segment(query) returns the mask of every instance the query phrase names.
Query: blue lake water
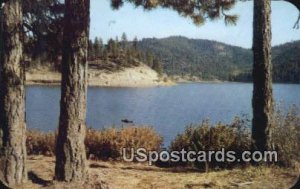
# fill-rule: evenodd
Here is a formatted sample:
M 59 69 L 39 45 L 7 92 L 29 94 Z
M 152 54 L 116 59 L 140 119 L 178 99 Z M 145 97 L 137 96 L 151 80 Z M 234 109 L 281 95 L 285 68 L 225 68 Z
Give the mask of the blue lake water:
M 163 136 L 166 145 L 179 133 L 183 131 L 186 126 L 192 123 L 199 123 L 205 119 L 209 119 L 214 123 L 221 121 L 227 123 L 231 122 L 237 115 L 241 116 L 246 115 L 251 119 L 251 112 L 252 84 L 242 83 L 193 83 L 191 84 L 180 84 L 176 86 L 170 87 L 144 88 L 140 89 L 136 88 L 112 88 L 90 87 L 88 90 L 88 99 L 87 126 L 100 129 L 113 126 L 118 127 L 122 125 L 121 120 L 124 119 L 133 120 L 135 124 L 153 126 L 157 132 Z M 28 127 L 38 129 L 45 131 L 52 131 L 56 129 L 58 125 L 60 92 L 60 87 L 38 86 L 28 86 L 26 92 L 26 115 Z M 288 84 L 274 84 L 274 95 L 277 103 L 282 101 L 287 106 L 294 105 L 300 105 L 300 85 Z

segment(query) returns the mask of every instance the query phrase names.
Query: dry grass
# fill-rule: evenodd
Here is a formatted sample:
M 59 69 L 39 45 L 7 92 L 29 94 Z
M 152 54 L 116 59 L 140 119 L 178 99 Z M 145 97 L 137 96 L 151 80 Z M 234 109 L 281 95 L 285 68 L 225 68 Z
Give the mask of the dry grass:
M 244 151 L 251 151 L 251 137 L 250 126 L 251 124 L 249 120 L 237 118 L 230 124 L 225 124 L 219 123 L 215 125 L 211 125 L 209 121 L 205 121 L 198 125 L 192 125 L 187 127 L 183 133 L 178 135 L 172 142 L 171 146 L 171 150 L 181 151 L 181 149 L 197 151 L 220 150 L 223 148 L 226 151 L 236 151 L 238 159 Z M 275 113 L 272 127 L 272 148 L 278 152 L 278 160 L 277 165 L 296 168 L 300 166 L 300 119 L 299 108 L 295 107 L 291 107 L 287 113 L 281 108 Z M 208 164 L 207 162 L 190 164 L 179 162 L 179 165 L 198 167 L 199 168 L 208 170 L 208 168 L 214 169 L 215 168 L 231 168 L 242 164 L 238 162 L 228 163 L 221 163 L 214 160 Z M 173 164 L 173 166 L 178 166 L 178 164 Z
M 290 188 L 297 179 L 300 170 L 289 169 L 274 167 L 256 167 L 238 168 L 234 169 L 208 173 L 204 173 L 192 171 L 187 171 L 183 169 L 177 170 L 171 168 L 167 169 L 152 167 L 143 164 L 114 162 L 90 161 L 89 176 L 89 181 L 85 184 L 85 188 L 89 188 L 100 189 L 100 183 L 106 182 L 110 189 L 147 189 L 151 188 L 156 189 L 191 189 L 214 188 L 240 188 L 259 189 L 263 188 L 286 189 Z M 54 168 L 54 158 L 50 157 L 36 156 L 30 156 L 28 162 L 28 170 L 31 171 L 31 181 L 21 188 L 27 189 L 48 188 L 55 188 L 59 189 L 64 188 L 82 188 L 82 185 L 69 186 L 65 184 L 53 184 Z
M 27 132 L 27 138 L 26 142 L 27 152 L 29 155 L 38 155 L 53 156 L 55 153 L 55 145 L 56 135 L 54 132 L 44 133 L 37 130 L 31 130 Z
M 292 166 L 296 167 L 300 165 L 300 142 L 299 144 L 300 138 L 300 119 L 299 108 L 298 108 L 294 106 L 289 109 L 288 113 L 285 114 L 283 111 L 277 111 L 274 117 L 273 140 L 273 144 L 274 148 L 278 151 L 278 154 L 280 162 L 279 163 L 284 166 Z
M 146 127 L 135 127 L 131 126 L 119 129 L 112 128 L 99 131 L 91 129 L 88 130 L 86 139 L 87 153 L 90 158 L 89 174 L 89 178 L 85 185 L 86 189 L 90 188 L 100 189 L 103 183 L 107 183 L 110 188 L 117 189 L 122 188 L 135 189 L 151 188 L 164 189 L 181 188 L 185 189 L 208 188 L 272 188 L 279 189 L 290 188 L 296 180 L 300 173 L 299 159 L 300 155 L 300 119 L 297 107 L 292 109 L 286 114 L 278 111 L 275 116 L 273 127 L 273 145 L 279 153 L 279 166 L 264 166 L 254 167 L 237 164 L 233 166 L 225 166 L 212 162 L 211 168 L 217 167 L 224 169 L 208 173 L 200 172 L 199 170 L 189 166 L 184 167 L 176 165 L 168 168 L 161 168 L 138 163 L 126 163 L 114 160 L 120 160 L 120 150 L 124 147 L 128 149 L 131 148 L 143 147 L 149 150 L 160 150 L 162 142 L 162 137 L 157 134 L 152 128 Z M 226 125 L 220 123 L 212 127 L 207 121 L 199 125 L 188 127 L 184 133 L 180 135 L 173 141 L 171 150 L 179 150 L 185 148 L 189 150 L 206 150 L 224 148 L 228 150 L 242 151 L 250 148 L 250 134 L 247 128 L 248 122 L 237 118 L 232 124 Z M 30 182 L 21 188 L 33 189 L 45 187 L 50 189 L 53 188 L 82 188 L 82 185 L 69 185 L 62 183 L 57 183 L 53 182 L 55 161 L 53 157 L 55 144 L 55 133 L 44 133 L 36 131 L 28 131 L 27 147 L 29 154 L 34 155 L 29 157 L 28 163 Z M 48 156 L 36 156 L 42 154 Z
M 101 131 L 98 131 L 91 129 L 88 130 L 86 140 L 86 145 L 88 157 L 92 159 L 100 159 L 104 160 L 113 159 L 120 159 L 122 150 L 122 148 L 130 149 L 131 148 L 140 148 L 142 147 L 148 150 L 159 150 L 163 141 L 161 136 L 157 134 L 153 128 L 149 127 L 138 127 L 130 126 L 119 129 L 113 128 L 106 129 Z
M 171 145 L 171 151 L 179 151 L 184 148 L 187 151 L 215 151 L 224 149 L 226 151 L 233 151 L 236 153 L 236 157 L 240 159 L 241 155 L 244 151 L 250 150 L 251 138 L 249 129 L 247 126 L 248 122 L 243 120 L 237 117 L 231 124 L 225 124 L 219 123 L 216 125 L 211 125 L 209 121 L 205 121 L 198 125 L 193 125 L 189 126 L 185 129 L 184 133 L 178 135 L 174 140 Z M 175 166 L 189 166 L 196 167 L 203 170 L 209 171 L 209 169 L 219 168 L 229 168 L 241 165 L 241 162 L 220 162 L 214 159 L 210 162 L 204 162 L 186 163 L 180 162 L 172 165 Z
M 159 150 L 161 146 L 163 140 L 161 136 L 155 132 L 154 128 L 141 126 L 140 127 L 132 126 L 120 128 L 111 128 L 102 130 L 88 129 L 85 142 L 88 157 L 95 160 L 96 159 L 107 160 L 111 159 L 116 160 L 120 160 L 122 148 L 126 148 L 126 149 L 142 147 L 148 150 Z M 53 156 L 55 153 L 55 148 L 56 134 L 53 132 L 48 133 L 44 133 L 40 131 L 35 130 L 27 131 L 27 142 L 26 140 L 27 151 L 29 155 L 38 155 Z

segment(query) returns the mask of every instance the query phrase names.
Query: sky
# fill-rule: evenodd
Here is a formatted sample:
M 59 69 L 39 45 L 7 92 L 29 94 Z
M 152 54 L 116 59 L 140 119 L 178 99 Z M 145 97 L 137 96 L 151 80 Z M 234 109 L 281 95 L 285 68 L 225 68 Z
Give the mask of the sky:
M 137 8 L 130 4 L 126 4 L 118 10 L 113 10 L 111 9 L 109 0 L 91 0 L 91 21 L 90 38 L 101 37 L 105 42 L 109 39 L 117 36 L 121 36 L 124 31 L 127 35 L 129 40 L 132 40 L 135 36 L 139 39 L 146 38 L 162 38 L 172 36 L 183 36 L 196 39 L 206 39 L 218 41 L 233 45 L 239 46 L 247 48 L 251 48 L 252 44 L 253 2 L 238 2 L 231 12 L 240 16 L 236 26 L 225 26 L 223 19 L 216 21 L 207 21 L 203 26 L 195 26 L 189 18 L 181 17 L 176 11 L 160 8 L 149 11 L 145 11 L 141 8 Z M 288 42 L 300 40 L 300 29 L 292 29 L 299 15 L 299 11 L 292 5 L 286 2 L 272 2 L 272 34 L 273 32 L 272 45 L 274 46 Z

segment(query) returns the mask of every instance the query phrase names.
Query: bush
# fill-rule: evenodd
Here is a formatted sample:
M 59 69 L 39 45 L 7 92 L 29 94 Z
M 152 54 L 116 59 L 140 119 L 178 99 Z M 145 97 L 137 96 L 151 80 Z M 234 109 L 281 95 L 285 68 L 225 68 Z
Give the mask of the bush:
M 300 118 L 299 109 L 296 107 L 291 107 L 286 115 L 282 110 L 280 110 L 276 112 L 274 117 L 273 140 L 272 142 L 274 147 L 278 153 L 279 164 L 284 166 L 295 167 L 300 164 Z
M 44 133 L 37 130 L 31 130 L 27 132 L 27 141 L 26 139 L 27 153 L 30 155 L 38 155 L 53 156 L 55 153 L 55 149 L 56 135 L 53 131 L 53 133 Z
M 243 151 L 251 150 L 251 133 L 250 131 L 251 125 L 248 120 L 243 120 L 237 117 L 232 124 L 226 125 L 220 123 L 214 126 L 207 121 L 202 122 L 200 125 L 191 125 L 186 128 L 183 134 L 180 134 L 172 141 L 170 149 L 172 151 L 179 151 L 183 149 L 187 151 L 210 151 L 208 150 L 218 151 L 223 148 L 226 151 L 235 151 L 237 155 L 237 158 L 240 158 Z M 300 163 L 300 119 L 299 108 L 294 106 L 290 108 L 287 114 L 282 107 L 276 113 L 275 111 L 272 127 L 272 148 L 278 152 L 278 161 L 276 165 L 287 167 L 299 167 Z M 212 159 L 211 163 L 205 162 L 196 162 L 192 164 L 183 162 L 173 164 L 173 166 L 191 166 L 208 171 L 209 168 L 229 168 L 238 165 L 243 165 L 239 162 L 229 163 L 221 163 Z
M 199 125 L 191 125 L 187 127 L 183 133 L 178 135 L 172 142 L 170 147 L 170 151 L 180 151 L 183 149 L 187 151 L 207 151 L 211 150 L 218 151 L 223 149 L 226 151 L 235 151 L 238 159 L 242 152 L 251 149 L 251 143 L 250 122 L 246 119 L 236 118 L 231 124 L 225 124 L 219 123 L 215 125 L 211 125 L 209 121 L 204 121 Z M 131 126 L 122 128 L 111 128 L 102 130 L 88 129 L 85 143 L 86 145 L 87 155 L 90 159 L 113 160 L 121 160 L 122 148 L 126 148 L 127 152 L 132 148 L 144 148 L 148 151 L 156 150 L 160 152 L 163 140 L 161 136 L 155 132 L 154 128 L 146 127 L 138 127 Z M 272 141 L 273 147 L 278 153 L 278 165 L 282 166 L 291 167 L 299 166 L 300 162 L 300 116 L 298 108 L 292 107 L 286 114 L 283 110 L 275 112 L 272 133 Z M 26 140 L 27 150 L 29 155 L 40 155 L 53 156 L 55 153 L 55 142 L 56 135 L 54 132 L 50 133 L 44 133 L 36 130 L 32 130 L 27 132 L 27 142 Z M 167 162 L 160 166 L 190 166 L 206 170 L 220 168 L 229 168 L 242 164 L 238 162 L 218 162 L 213 159 L 210 163 L 204 162 L 189 163 L 183 162 L 173 163 Z
M 219 123 L 213 127 L 209 121 L 205 121 L 198 125 L 192 125 L 186 128 L 183 134 L 179 134 L 171 144 L 171 151 L 180 151 L 183 149 L 187 151 L 197 151 L 195 152 L 203 151 L 207 152 L 212 150 L 217 151 L 224 149 L 226 151 L 236 151 L 237 157 L 241 155 L 242 151 L 249 150 L 250 148 L 250 133 L 248 128 L 247 130 L 247 126 L 248 121 L 246 121 L 236 118 L 232 124 L 226 125 Z M 178 164 L 174 164 L 174 166 L 191 166 L 208 171 L 209 168 L 225 168 L 232 167 L 235 163 L 230 164 L 225 162 L 219 162 L 213 159 L 209 164 L 208 161 L 202 162 L 197 161 L 192 164 L 183 162 L 179 162 Z
M 163 141 L 161 136 L 158 135 L 153 128 L 147 127 L 136 127 L 130 126 L 132 127 L 125 127 L 120 129 L 112 128 L 106 129 L 102 131 L 98 131 L 91 129 L 88 130 L 86 143 L 88 156 L 98 159 L 106 160 L 110 158 L 116 159 L 121 158 L 122 148 L 129 150 L 133 148 L 137 149 L 142 147 L 148 150 L 159 150 Z
M 159 150 L 163 141 L 161 136 L 158 135 L 153 128 L 147 127 L 135 127 L 132 126 L 119 129 L 115 128 L 111 128 L 98 131 L 94 129 L 88 129 L 85 142 L 87 154 L 88 158 L 105 160 L 112 159 L 120 159 L 122 150 L 122 148 L 126 148 L 128 150 L 132 148 L 138 148 L 142 147 L 148 150 Z M 52 133 L 45 133 L 35 130 L 31 130 L 33 131 L 28 131 L 26 144 L 27 146 L 27 151 L 29 155 L 40 155 L 53 156 L 55 153 L 55 148 L 56 134 Z

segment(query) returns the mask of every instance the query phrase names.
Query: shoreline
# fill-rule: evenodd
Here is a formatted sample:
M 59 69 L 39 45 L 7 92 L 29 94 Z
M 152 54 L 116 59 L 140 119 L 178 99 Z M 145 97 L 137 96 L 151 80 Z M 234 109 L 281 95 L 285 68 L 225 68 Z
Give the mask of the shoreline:
M 156 84 L 150 85 L 144 85 L 140 84 L 132 85 L 110 85 L 92 84 L 88 83 L 88 87 L 92 87 L 111 88 L 148 88 L 165 87 L 170 87 L 175 86 L 180 83 L 172 83 L 160 84 L 154 85 Z M 25 87 L 26 86 L 42 86 L 53 87 L 57 87 L 61 86 L 61 83 L 59 82 L 40 82 L 26 81 Z
M 88 75 L 88 87 L 100 87 L 115 88 L 119 87 L 126 88 L 143 88 L 162 87 L 173 86 L 177 84 L 166 77 L 160 78 L 156 72 L 145 65 L 140 66 L 131 68 L 127 68 L 123 70 L 116 72 L 109 72 L 101 70 L 94 69 L 90 69 Z M 41 69 L 39 70 L 31 70 L 26 73 L 26 86 L 61 86 L 61 73 L 52 71 L 45 69 Z
M 146 88 L 165 87 L 170 87 L 175 86 L 180 83 L 170 82 L 160 82 L 156 84 L 141 84 L 137 83 L 135 84 L 121 85 L 123 84 L 115 85 L 107 85 L 96 83 L 94 83 L 88 82 L 88 87 L 94 87 L 113 88 Z M 44 81 L 46 80 L 41 81 L 37 81 L 27 80 L 25 86 L 47 86 L 51 87 L 52 86 L 54 87 L 61 86 L 61 81 L 54 81 L 56 82 L 48 81 Z
M 120 88 L 145 88 L 166 87 L 170 87 L 182 84 L 208 84 L 237 83 L 241 83 L 252 84 L 252 82 L 236 81 L 210 80 L 191 80 L 183 78 L 172 79 L 172 75 L 169 79 L 167 76 L 159 77 L 157 73 L 145 65 L 142 65 L 138 67 L 129 68 L 116 72 L 109 72 L 101 70 L 93 69 L 89 69 L 88 86 L 91 87 Z M 26 73 L 26 86 L 61 86 L 61 74 L 44 68 L 44 69 L 31 70 Z M 299 83 L 289 83 L 275 82 L 272 84 L 284 84 L 299 85 Z
M 94 87 L 113 88 L 147 88 L 166 87 L 172 87 L 177 85 L 186 84 L 222 84 L 227 83 L 246 84 L 252 84 L 251 82 L 247 82 L 229 81 L 181 81 L 179 82 L 169 81 L 165 83 L 161 82 L 160 84 L 153 84 L 145 85 L 141 84 L 125 85 L 120 85 L 122 84 L 116 85 L 106 85 L 94 83 L 88 83 L 88 87 Z M 26 82 L 25 86 L 47 86 L 52 87 L 50 86 L 56 87 L 61 85 L 61 81 L 45 81 L 47 80 L 40 81 L 26 80 Z M 274 83 L 272 84 L 281 85 L 299 85 L 299 83 Z

